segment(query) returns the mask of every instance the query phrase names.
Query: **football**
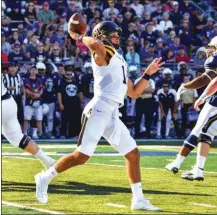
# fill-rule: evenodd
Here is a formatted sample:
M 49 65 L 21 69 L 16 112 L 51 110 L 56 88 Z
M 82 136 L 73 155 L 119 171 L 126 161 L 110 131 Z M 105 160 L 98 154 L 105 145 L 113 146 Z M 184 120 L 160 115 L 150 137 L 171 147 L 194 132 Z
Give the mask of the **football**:
M 82 35 L 85 35 L 87 26 L 85 22 L 84 21 L 83 17 L 80 14 L 76 13 L 74 14 L 73 14 L 69 20 L 69 23 L 71 31 Z

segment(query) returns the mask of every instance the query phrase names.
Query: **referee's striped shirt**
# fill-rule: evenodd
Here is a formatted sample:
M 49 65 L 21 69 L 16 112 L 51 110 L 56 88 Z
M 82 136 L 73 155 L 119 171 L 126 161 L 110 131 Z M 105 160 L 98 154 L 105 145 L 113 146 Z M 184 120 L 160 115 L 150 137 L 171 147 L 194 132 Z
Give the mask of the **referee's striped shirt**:
M 9 74 L 5 74 L 3 77 L 3 81 L 4 85 L 7 89 L 10 87 L 15 87 L 15 90 L 9 90 L 7 91 L 11 94 L 9 95 L 16 96 L 20 96 L 21 94 L 21 88 L 23 85 L 23 81 L 20 75 L 21 74 L 17 74 L 13 76 Z

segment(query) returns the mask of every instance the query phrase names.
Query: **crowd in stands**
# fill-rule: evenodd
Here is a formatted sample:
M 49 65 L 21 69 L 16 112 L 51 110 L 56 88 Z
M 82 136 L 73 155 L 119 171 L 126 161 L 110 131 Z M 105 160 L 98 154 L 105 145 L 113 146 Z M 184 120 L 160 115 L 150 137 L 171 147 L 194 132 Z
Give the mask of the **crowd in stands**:
M 52 0 L 48 1 L 42 0 L 27 0 L 23 1 L 17 0 L 3 0 L 2 5 L 1 30 L 2 46 L 1 53 L 3 81 L 10 94 L 14 97 L 18 105 L 18 117 L 24 132 L 29 134 L 36 138 L 70 138 L 78 136 L 81 126 L 80 122 L 82 110 L 93 96 L 93 78 L 90 53 L 83 43 L 71 39 L 67 32 L 69 18 L 75 13 L 80 13 L 83 17 L 87 24 L 87 35 L 91 36 L 91 32 L 95 25 L 102 21 L 107 20 L 113 21 L 122 28 L 122 45 L 118 52 L 123 55 L 129 65 L 128 74 L 130 79 L 136 82 L 150 62 L 157 57 L 162 57 L 166 63 L 164 69 L 153 76 L 143 94 L 136 100 L 126 97 L 125 106 L 120 109 L 122 113 L 122 119 L 127 125 L 132 135 L 138 138 L 145 137 L 170 138 L 171 135 L 180 138 L 185 137 L 196 121 L 198 113 L 193 108 L 194 101 L 201 94 L 203 89 L 197 90 L 188 90 L 177 102 L 176 97 L 177 90 L 182 83 L 187 82 L 200 75 L 204 72 L 203 64 L 207 57 L 206 55 L 207 45 L 212 38 L 217 35 L 217 24 L 211 16 L 207 16 L 187 0 L 134 0 L 130 1 L 122 0 L 110 0 L 106 1 L 92 0 Z

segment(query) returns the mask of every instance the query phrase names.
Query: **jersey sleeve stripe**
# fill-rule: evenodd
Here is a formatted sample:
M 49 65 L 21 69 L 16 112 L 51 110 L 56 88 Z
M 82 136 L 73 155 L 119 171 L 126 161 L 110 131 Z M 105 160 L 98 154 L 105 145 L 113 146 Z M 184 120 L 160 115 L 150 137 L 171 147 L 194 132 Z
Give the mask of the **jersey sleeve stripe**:
M 106 50 L 108 50 L 108 49 L 113 52 L 114 55 L 115 53 L 115 49 L 113 47 L 106 45 L 105 46 Z
M 106 50 L 111 57 L 115 55 L 114 54 L 111 50 L 106 48 Z

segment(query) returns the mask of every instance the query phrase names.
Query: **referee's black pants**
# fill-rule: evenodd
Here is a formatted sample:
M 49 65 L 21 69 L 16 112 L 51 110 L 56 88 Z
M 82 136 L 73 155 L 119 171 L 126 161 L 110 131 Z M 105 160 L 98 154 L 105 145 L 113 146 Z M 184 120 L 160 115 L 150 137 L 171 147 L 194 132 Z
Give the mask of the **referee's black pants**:
M 144 113 L 145 118 L 146 136 L 148 138 L 152 137 L 151 136 L 151 128 L 153 117 L 153 108 L 154 100 L 153 98 L 149 98 L 141 99 L 143 98 L 138 98 L 136 101 L 135 108 L 136 112 L 135 129 L 135 134 L 136 136 L 140 136 L 140 124 Z
M 24 119 L 24 111 L 22 99 L 22 96 L 18 95 L 19 96 L 13 96 L 14 99 L 17 104 L 17 114 L 18 120 L 22 128 L 23 125 Z

